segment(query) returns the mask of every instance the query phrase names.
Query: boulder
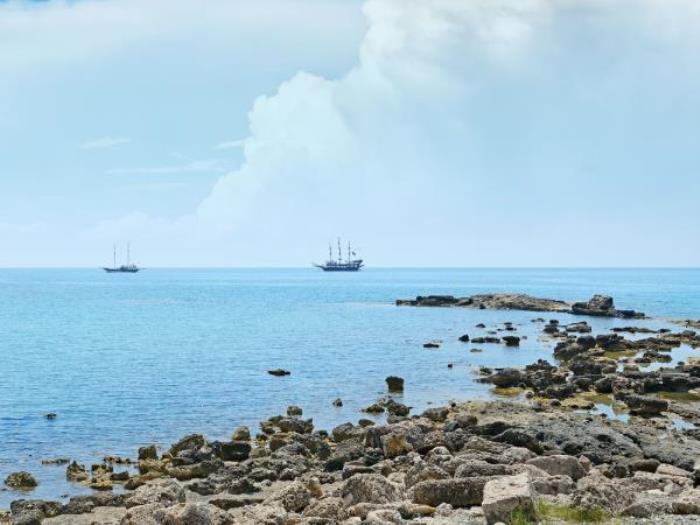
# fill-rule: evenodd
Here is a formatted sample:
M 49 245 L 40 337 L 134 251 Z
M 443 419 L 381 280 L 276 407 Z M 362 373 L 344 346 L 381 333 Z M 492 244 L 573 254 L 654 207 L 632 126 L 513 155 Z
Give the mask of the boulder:
M 358 474 L 346 480 L 341 489 L 341 495 L 346 506 L 355 505 L 359 503 L 369 503 L 382 504 L 391 503 L 400 500 L 401 496 L 401 492 L 399 488 L 384 477 L 378 474 Z
M 238 426 L 234 431 L 232 437 L 232 441 L 250 441 L 251 435 L 249 428 L 246 426 Z
M 527 472 L 513 476 L 507 476 L 491 480 L 486 483 L 483 490 L 483 500 L 481 505 L 487 525 L 500 522 L 509 523 L 514 512 L 518 510 L 529 516 L 534 515 L 534 501 L 535 495 Z
M 549 455 L 536 457 L 527 461 L 527 464 L 535 466 L 553 476 L 568 476 L 575 481 L 585 476 L 586 471 L 578 459 L 572 456 L 564 455 Z
M 506 346 L 511 347 L 518 347 L 520 344 L 520 337 L 516 336 L 503 336 L 502 339 Z
M 479 477 L 443 479 L 422 481 L 413 486 L 410 491 L 411 498 L 414 503 L 428 505 L 435 507 L 442 504 L 448 504 L 454 507 L 468 507 L 481 504 L 483 497 L 483 489 L 487 482 L 495 478 L 488 476 L 481 476 Z
M 150 460 L 148 459 L 157 460 L 158 458 L 158 454 L 156 445 L 152 444 L 147 446 L 141 447 L 138 450 L 138 457 L 139 461 L 144 460 Z
M 268 370 L 268 374 L 279 377 L 291 375 L 291 372 L 287 370 L 279 368 L 275 369 Z
M 234 523 L 233 517 L 229 514 L 216 506 L 207 503 L 199 502 L 194 503 L 181 503 L 162 509 L 156 510 L 153 515 L 157 523 L 165 525 L 229 525 Z
M 404 379 L 400 377 L 396 376 L 388 376 L 385 380 L 387 384 L 388 390 L 390 392 L 399 393 L 404 391 Z
M 4 482 L 6 486 L 12 489 L 26 491 L 34 489 L 39 484 L 31 473 L 24 471 L 9 473 Z

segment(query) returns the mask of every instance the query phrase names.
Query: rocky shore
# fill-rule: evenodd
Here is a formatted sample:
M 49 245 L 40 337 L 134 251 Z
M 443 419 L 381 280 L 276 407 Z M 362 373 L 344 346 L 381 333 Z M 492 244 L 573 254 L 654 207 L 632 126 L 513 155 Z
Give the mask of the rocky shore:
M 418 296 L 414 299 L 400 299 L 395 302 L 398 306 L 449 307 L 463 307 L 494 310 L 516 310 L 569 313 L 579 315 L 640 319 L 645 317 L 643 313 L 632 310 L 622 310 L 615 308 L 612 297 L 602 295 L 594 295 L 590 300 L 582 302 L 569 302 L 551 299 L 534 297 L 526 294 L 516 294 L 501 293 L 497 294 L 482 294 L 459 298 L 451 295 L 438 295 Z
M 89 467 L 72 461 L 65 465 L 67 479 L 94 489 L 93 495 L 71 497 L 67 503 L 28 499 L 35 482 L 30 472 L 13 472 L 4 482 L 14 490 L 26 490 L 27 498 L 15 500 L 0 522 L 18 525 L 104 524 L 108 525 L 341 524 L 422 524 L 426 525 L 564 523 L 700 523 L 700 428 L 700 360 L 690 359 L 665 369 L 643 370 L 649 363 L 664 363 L 678 346 L 700 348 L 700 335 L 683 325 L 674 330 L 629 325 L 596 335 L 586 321 L 566 325 L 536 317 L 532 325 L 540 327 L 542 341 L 554 346 L 550 360 L 541 359 L 523 368 L 481 368 L 478 380 L 492 385 L 496 394 L 513 396 L 513 400 L 454 402 L 415 414 L 402 401 L 402 393 L 412 385 L 399 376 L 385 378 L 386 395 L 364 409 L 367 413 L 386 414 L 386 422 L 380 425 L 361 417 L 326 431 L 316 429 L 301 407 L 289 406 L 285 413 L 262 421 L 257 430 L 241 427 L 233 430 L 229 441 L 212 441 L 197 433 L 186 436 L 164 451 L 153 445 L 140 448 L 134 458 L 111 457 Z M 415 299 L 416 306 L 460 306 L 511 309 L 517 305 L 532 311 L 580 312 L 626 318 L 644 315 L 620 314 L 609 297 L 597 296 L 583 306 L 519 295 L 494 294 L 472 297 L 467 305 L 438 295 Z M 497 339 L 517 351 L 517 327 L 505 321 L 507 335 Z M 626 417 L 612 418 L 596 409 L 603 406 Z M 458 340 L 469 342 L 466 333 Z

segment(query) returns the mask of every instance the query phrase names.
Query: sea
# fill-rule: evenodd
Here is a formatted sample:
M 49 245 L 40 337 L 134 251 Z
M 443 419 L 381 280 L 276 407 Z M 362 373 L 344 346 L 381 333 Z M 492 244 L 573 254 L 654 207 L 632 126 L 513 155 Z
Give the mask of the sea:
M 668 323 L 673 319 L 700 318 L 700 269 L 368 269 L 355 273 L 325 273 L 313 268 L 273 269 L 147 269 L 136 274 L 108 274 L 96 269 L 0 269 L 0 483 L 10 471 L 29 470 L 40 483 L 30 494 L 0 489 L 0 509 L 7 508 L 12 500 L 25 497 L 61 500 L 90 490 L 65 481 L 65 466 L 42 465 L 42 460 L 62 457 L 90 465 L 109 455 L 134 458 L 139 446 L 155 443 L 164 448 L 187 433 L 199 432 L 213 439 L 229 439 L 236 426 L 247 425 L 257 432 L 259 422 L 298 404 L 321 430 L 368 416 L 360 410 L 386 394 L 385 377 L 397 374 L 405 379 L 405 393 L 399 398 L 416 412 L 451 401 L 495 397 L 489 386 L 476 381 L 479 367 L 523 366 L 541 358 L 552 360 L 553 342 L 542 340 L 538 316 L 566 323 L 583 319 L 566 314 L 395 306 L 395 299 L 428 294 L 468 295 L 491 292 L 517 292 L 565 300 L 585 300 L 595 293 L 611 294 L 619 308 L 640 310 L 652 317 L 646 321 L 587 318 L 597 332 L 624 325 L 681 328 Z M 512 322 L 523 339 L 519 348 L 458 342 L 459 335 L 479 336 L 502 327 L 504 322 Z M 700 349 L 681 348 L 673 353 L 676 360 L 700 354 Z M 276 367 L 290 370 L 290 376 L 276 378 L 266 372 Z M 439 349 L 424 349 L 423 343 L 433 340 L 443 341 Z M 340 397 L 343 407 L 331 404 Z

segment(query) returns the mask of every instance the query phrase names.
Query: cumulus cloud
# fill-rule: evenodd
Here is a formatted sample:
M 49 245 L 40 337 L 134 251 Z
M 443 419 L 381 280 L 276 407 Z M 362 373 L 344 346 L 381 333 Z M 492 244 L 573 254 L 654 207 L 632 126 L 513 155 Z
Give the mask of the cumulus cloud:
M 89 140 L 84 142 L 79 146 L 83 149 L 91 150 L 94 149 L 111 149 L 117 146 L 129 143 L 132 140 L 128 137 L 120 136 L 107 136 Z
M 188 242 L 194 247 L 216 239 L 233 264 L 303 262 L 321 242 L 338 234 L 352 235 L 371 251 L 373 260 L 394 265 L 411 256 L 407 264 L 474 264 L 499 265 L 654 264 L 662 259 L 638 259 L 649 239 L 660 241 L 675 224 L 698 224 L 691 208 L 683 206 L 699 188 L 689 177 L 699 167 L 694 145 L 687 138 L 698 133 L 700 73 L 694 61 L 700 48 L 696 31 L 700 14 L 695 2 L 676 0 L 603 2 L 598 0 L 367 0 L 364 6 L 368 27 L 355 67 L 336 80 L 301 71 L 279 86 L 275 93 L 259 96 L 250 112 L 250 135 L 243 140 L 220 144 L 220 149 L 243 146 L 244 160 L 240 168 L 222 176 L 194 212 L 174 221 L 137 214 L 99 227 L 99 232 Z M 692 189 L 672 196 L 659 190 L 670 163 L 677 167 L 672 176 Z M 699 262 L 690 252 L 682 257 Z M 666 21 L 660 29 L 652 21 Z

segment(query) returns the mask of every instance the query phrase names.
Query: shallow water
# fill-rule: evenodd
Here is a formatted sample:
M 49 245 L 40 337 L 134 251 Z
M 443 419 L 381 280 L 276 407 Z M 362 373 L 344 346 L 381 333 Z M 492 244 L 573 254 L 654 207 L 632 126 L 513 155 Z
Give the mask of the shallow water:
M 619 307 L 642 310 L 658 318 L 646 322 L 587 318 L 597 331 L 625 325 L 667 326 L 663 318 L 700 318 L 700 270 L 545 270 L 369 269 L 356 274 L 327 274 L 311 269 L 147 270 L 135 275 L 105 274 L 97 270 L 74 270 L 0 270 L 0 478 L 17 469 L 32 471 L 41 484 L 30 496 L 50 498 L 85 490 L 63 481 L 65 467 L 41 467 L 40 459 L 62 456 L 90 463 L 106 455 L 134 455 L 137 447 L 152 442 L 166 445 L 188 432 L 203 432 L 212 438 L 227 438 L 239 423 L 255 427 L 259 420 L 283 412 L 288 404 L 299 404 L 321 429 L 364 416 L 358 411 L 385 393 L 384 378 L 392 373 L 406 378 L 404 402 L 421 410 L 430 402 L 489 396 L 489 387 L 473 380 L 479 366 L 523 366 L 541 357 L 551 359 L 551 343 L 539 340 L 540 324 L 530 322 L 537 317 L 582 320 L 563 314 L 396 307 L 393 300 L 428 293 L 470 294 L 483 292 L 514 291 L 555 298 L 583 300 L 598 292 L 613 295 Z M 506 320 L 514 323 L 524 340 L 519 349 L 459 343 L 457 336 L 486 334 L 474 326 L 481 321 L 493 330 Z M 291 370 L 290 377 L 272 377 L 265 372 L 277 366 Z M 445 341 L 439 350 L 424 350 L 422 343 L 435 338 Z M 0 491 L 0 509 L 20 495 Z M 342 409 L 330 406 L 337 396 L 345 401 Z M 48 411 L 59 414 L 53 422 L 43 417 Z M 484 352 L 468 352 L 478 345 Z

